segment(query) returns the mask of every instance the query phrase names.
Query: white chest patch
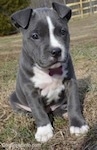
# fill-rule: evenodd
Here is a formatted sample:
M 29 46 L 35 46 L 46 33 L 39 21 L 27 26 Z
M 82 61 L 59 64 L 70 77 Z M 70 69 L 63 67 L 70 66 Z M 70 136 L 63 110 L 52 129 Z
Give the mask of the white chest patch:
M 51 76 L 48 74 L 49 73 L 42 70 L 37 67 L 34 67 L 33 69 L 34 75 L 31 79 L 32 82 L 34 83 L 35 87 L 41 89 L 41 94 L 42 96 L 46 96 L 48 99 L 48 103 L 49 103 L 53 100 L 57 101 L 59 97 L 60 92 L 64 89 L 64 85 L 62 83 L 63 77 L 61 76 Z

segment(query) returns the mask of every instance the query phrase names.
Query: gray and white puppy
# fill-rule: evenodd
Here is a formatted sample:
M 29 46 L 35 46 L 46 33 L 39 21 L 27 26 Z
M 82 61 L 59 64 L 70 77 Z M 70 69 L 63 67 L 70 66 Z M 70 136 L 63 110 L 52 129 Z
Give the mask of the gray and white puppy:
M 72 12 L 70 8 L 64 5 L 54 2 L 52 4 L 52 8 L 39 8 L 35 9 L 29 8 L 24 9 L 12 14 L 11 18 L 14 25 L 19 28 L 22 33 L 23 41 L 23 45 L 21 54 L 20 59 L 16 85 L 16 90 L 11 96 L 10 102 L 14 110 L 25 110 L 26 112 L 30 112 L 35 120 L 37 126 L 37 130 L 35 135 L 35 139 L 40 142 L 45 142 L 49 140 L 53 135 L 53 128 L 50 120 L 49 113 L 57 110 L 62 116 L 67 109 L 69 120 L 70 129 L 70 133 L 76 135 L 81 134 L 87 132 L 89 128 L 85 121 L 85 120 L 82 114 L 81 105 L 79 98 L 77 83 L 72 62 L 69 50 L 70 39 L 68 27 L 68 22 L 71 17 Z

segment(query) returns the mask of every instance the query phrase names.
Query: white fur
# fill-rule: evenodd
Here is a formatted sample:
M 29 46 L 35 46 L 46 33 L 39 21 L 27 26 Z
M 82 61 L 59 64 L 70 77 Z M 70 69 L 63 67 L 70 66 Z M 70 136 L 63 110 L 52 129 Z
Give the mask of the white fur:
M 53 99 L 58 100 L 60 92 L 64 89 L 64 85 L 62 84 L 63 76 L 50 76 L 48 73 L 48 71 L 45 71 L 41 69 L 36 66 L 34 67 L 33 68 L 34 75 L 31 79 L 31 81 L 34 83 L 36 88 L 40 88 L 41 90 L 41 94 L 42 96 L 46 96 L 48 99 L 48 103 L 50 103 Z
M 87 125 L 83 125 L 81 128 L 72 126 L 70 128 L 70 133 L 72 134 L 76 134 L 74 135 L 79 136 L 81 134 L 87 133 L 89 129 L 89 126 Z
M 55 64 L 50 67 L 51 69 L 60 67 L 62 65 L 59 63 L 57 63 Z
M 61 106 L 61 104 L 58 105 L 58 104 L 54 105 L 51 105 L 50 107 L 52 111 L 53 111 Z
M 27 107 L 27 106 L 16 103 L 16 105 L 25 110 L 31 112 L 31 111 L 30 107 Z
M 47 124 L 46 126 L 42 126 L 37 128 L 37 131 L 35 135 L 35 139 L 39 142 L 43 143 L 48 141 L 52 136 L 53 138 L 53 126 L 52 128 L 51 124 Z
M 55 27 L 54 26 L 50 17 L 48 16 L 47 15 L 47 20 L 49 29 L 50 43 L 52 47 L 57 47 L 61 49 L 62 50 L 62 54 L 61 58 L 62 56 L 61 60 L 64 60 L 64 55 L 65 49 L 61 42 L 55 37 L 54 32 Z

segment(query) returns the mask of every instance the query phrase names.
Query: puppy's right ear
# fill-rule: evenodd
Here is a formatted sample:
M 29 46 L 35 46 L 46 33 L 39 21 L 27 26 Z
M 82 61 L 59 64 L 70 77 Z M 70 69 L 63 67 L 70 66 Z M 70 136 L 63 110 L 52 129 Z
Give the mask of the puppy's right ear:
M 70 20 L 72 13 L 71 9 L 65 5 L 55 2 L 52 3 L 53 8 L 58 14 L 61 18 L 66 18 L 68 22 Z
M 24 28 L 24 29 L 28 27 L 31 16 L 32 12 L 33 12 L 32 8 L 29 7 L 29 8 L 24 9 L 16 12 L 11 15 L 11 19 L 13 24 L 18 28 L 20 27 Z

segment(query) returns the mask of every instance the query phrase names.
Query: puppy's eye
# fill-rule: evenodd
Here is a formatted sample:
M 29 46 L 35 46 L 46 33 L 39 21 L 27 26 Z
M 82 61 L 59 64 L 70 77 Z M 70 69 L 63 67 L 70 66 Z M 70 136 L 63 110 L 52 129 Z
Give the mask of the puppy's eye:
M 33 33 L 31 36 L 31 38 L 35 39 L 39 39 L 39 35 L 37 33 Z
M 61 30 L 61 35 L 66 35 L 66 30 L 62 29 Z

